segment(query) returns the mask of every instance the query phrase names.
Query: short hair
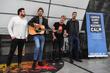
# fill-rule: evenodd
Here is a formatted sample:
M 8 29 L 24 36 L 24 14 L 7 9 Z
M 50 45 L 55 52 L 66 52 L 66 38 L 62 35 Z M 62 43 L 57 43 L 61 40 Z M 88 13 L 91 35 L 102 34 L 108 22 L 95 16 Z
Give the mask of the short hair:
M 73 12 L 72 14 L 76 13 L 77 15 L 77 12 Z
M 43 13 L 44 11 L 45 10 L 41 7 L 40 7 L 37 12 L 41 10 L 42 10 Z
M 26 10 L 23 8 L 19 8 L 17 12 L 18 16 L 22 10 Z
M 67 16 L 63 15 L 60 17 L 66 20 L 66 17 Z

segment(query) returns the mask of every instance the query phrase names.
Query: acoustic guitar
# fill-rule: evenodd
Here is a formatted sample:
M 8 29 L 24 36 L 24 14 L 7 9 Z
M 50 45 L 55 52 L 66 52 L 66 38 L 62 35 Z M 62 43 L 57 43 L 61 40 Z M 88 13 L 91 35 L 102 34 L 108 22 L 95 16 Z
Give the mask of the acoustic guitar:
M 29 35 L 33 35 L 40 34 L 44 34 L 45 30 L 45 26 L 41 24 L 35 24 L 34 27 L 33 27 L 29 25 L 28 27 L 28 31 Z

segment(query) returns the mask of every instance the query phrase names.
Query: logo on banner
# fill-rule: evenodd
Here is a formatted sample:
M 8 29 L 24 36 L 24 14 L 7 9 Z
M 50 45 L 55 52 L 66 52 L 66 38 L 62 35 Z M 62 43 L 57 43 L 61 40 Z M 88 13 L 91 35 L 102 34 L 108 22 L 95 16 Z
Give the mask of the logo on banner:
M 98 15 L 92 16 L 94 15 L 90 15 L 90 31 L 93 32 L 101 32 L 102 31 L 101 20 L 100 16 Z

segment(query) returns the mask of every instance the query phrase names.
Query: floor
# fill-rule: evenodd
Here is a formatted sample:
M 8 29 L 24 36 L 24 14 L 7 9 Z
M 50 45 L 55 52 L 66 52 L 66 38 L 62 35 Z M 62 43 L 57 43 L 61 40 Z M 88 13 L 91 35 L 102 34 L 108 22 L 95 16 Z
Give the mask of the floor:
M 58 73 L 110 73 L 110 68 L 109 70 L 110 66 L 110 57 L 106 58 L 101 58 L 87 59 L 83 59 L 83 62 L 78 62 L 74 61 L 74 64 L 70 64 L 67 59 L 64 59 L 64 67 L 57 72 Z M 0 57 L 0 63 L 6 63 L 7 57 L 6 55 L 8 55 L 9 49 L 9 44 L 10 46 L 9 42 L 7 45 L 7 41 L 5 44 L 5 42 L 1 44 L 2 47 L 0 49 L 0 54 L 1 52 Z M 28 44 L 25 46 L 29 48 L 26 48 L 26 54 L 30 54 L 31 52 L 31 55 L 25 55 L 25 60 L 33 60 L 33 56 L 32 52 L 33 52 L 32 46 L 29 45 L 31 44 Z M 48 46 L 47 45 L 48 51 L 47 52 L 51 50 L 52 47 L 50 43 L 48 48 Z M 3 55 L 5 56 L 1 56 L 1 54 Z M 16 59 L 16 57 L 13 58 Z
M 110 73 L 110 57 L 108 58 L 94 59 L 85 59 L 87 60 L 83 59 L 83 62 L 78 62 L 74 61 L 74 64 L 70 64 L 69 62 L 65 61 L 64 63 L 64 67 L 59 71 L 56 73 Z
M 63 59 L 64 63 L 64 66 L 62 67 L 63 68 L 56 72 L 59 73 L 110 73 L 110 57 L 106 58 L 101 58 L 87 59 L 83 59 L 83 62 L 76 62 L 75 60 L 73 64 L 69 63 L 67 58 L 65 58 Z

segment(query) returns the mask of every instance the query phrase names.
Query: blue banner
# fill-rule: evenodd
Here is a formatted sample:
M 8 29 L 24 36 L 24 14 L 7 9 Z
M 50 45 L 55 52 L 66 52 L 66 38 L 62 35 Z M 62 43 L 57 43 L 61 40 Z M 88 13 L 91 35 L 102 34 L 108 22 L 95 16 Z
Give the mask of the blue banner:
M 103 13 L 86 13 L 86 23 L 87 31 L 88 45 L 88 57 L 108 57 L 106 44 L 106 40 L 104 26 L 104 20 Z

